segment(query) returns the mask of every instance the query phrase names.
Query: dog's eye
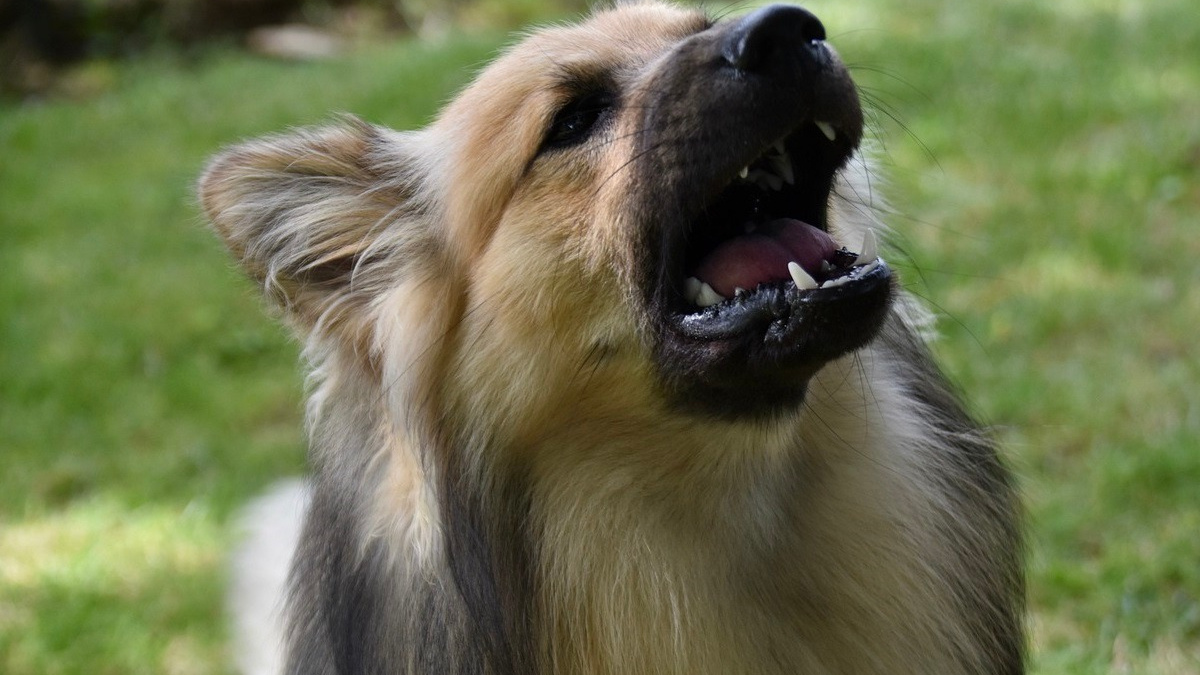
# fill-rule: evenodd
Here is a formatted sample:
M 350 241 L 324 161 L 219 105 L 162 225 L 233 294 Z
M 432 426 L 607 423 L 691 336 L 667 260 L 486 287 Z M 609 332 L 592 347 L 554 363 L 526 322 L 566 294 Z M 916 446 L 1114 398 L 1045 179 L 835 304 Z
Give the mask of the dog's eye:
M 614 100 L 612 95 L 607 92 L 594 92 L 571 100 L 559 110 L 552 122 L 544 140 L 542 150 L 561 148 L 572 146 L 586 139 L 597 125 L 604 119 L 613 106 Z

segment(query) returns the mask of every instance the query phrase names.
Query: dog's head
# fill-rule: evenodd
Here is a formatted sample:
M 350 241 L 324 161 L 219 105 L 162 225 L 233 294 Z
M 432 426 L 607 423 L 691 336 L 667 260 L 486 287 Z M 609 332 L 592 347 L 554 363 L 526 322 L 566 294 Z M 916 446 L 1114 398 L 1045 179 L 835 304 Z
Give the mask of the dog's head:
M 814 16 L 797 7 L 774 6 L 715 23 L 700 12 L 658 4 L 632 4 L 598 13 L 582 24 L 537 31 L 493 63 L 424 130 L 402 134 L 355 121 L 248 143 L 229 150 L 210 165 L 199 186 L 203 208 L 235 255 L 311 341 L 358 358 L 386 384 L 425 378 L 424 390 L 515 424 L 559 408 L 565 397 L 604 410 L 620 397 L 622 410 L 643 406 L 744 418 L 795 408 L 822 365 L 870 342 L 885 317 L 892 293 L 890 271 L 876 256 L 867 212 L 851 178 L 864 124 L 855 87 Z

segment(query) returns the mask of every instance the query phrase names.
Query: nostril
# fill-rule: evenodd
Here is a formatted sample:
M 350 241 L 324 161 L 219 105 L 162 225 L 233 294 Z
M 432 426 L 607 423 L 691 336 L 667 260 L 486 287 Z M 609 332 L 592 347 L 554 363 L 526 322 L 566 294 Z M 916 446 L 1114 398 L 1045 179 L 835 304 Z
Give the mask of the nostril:
M 824 40 L 826 36 L 824 26 L 815 15 L 799 7 L 784 5 L 772 5 L 756 11 L 744 17 L 730 29 L 723 42 L 723 56 L 731 66 L 744 71 L 754 70 L 770 60 L 773 55 L 783 50 L 795 50 L 811 43 Z

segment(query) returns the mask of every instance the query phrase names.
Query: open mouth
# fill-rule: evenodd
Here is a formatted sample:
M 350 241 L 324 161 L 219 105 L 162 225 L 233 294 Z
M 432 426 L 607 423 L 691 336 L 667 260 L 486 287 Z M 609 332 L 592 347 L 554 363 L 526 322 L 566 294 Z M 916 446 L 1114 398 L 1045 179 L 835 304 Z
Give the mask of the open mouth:
M 835 178 L 854 150 L 855 144 L 828 122 L 808 121 L 733 174 L 727 186 L 716 195 L 684 232 L 682 276 L 675 281 L 674 323 L 685 336 L 708 340 L 734 338 L 752 331 L 769 340 L 795 339 L 802 327 L 795 323 L 827 302 L 837 304 L 887 286 L 891 271 L 879 256 L 874 233 L 868 230 L 857 242 L 837 242 L 828 232 L 828 205 Z
M 870 343 L 884 325 L 892 297 L 892 272 L 879 255 L 874 233 L 858 230 L 851 241 L 838 241 L 833 232 L 845 225 L 846 209 L 871 208 L 833 193 L 862 140 L 864 120 L 856 86 L 812 16 L 794 7 L 774 6 L 714 27 L 685 42 L 647 84 L 631 185 L 643 187 L 633 209 L 644 223 L 640 278 L 653 335 L 654 358 L 667 393 L 681 407 L 727 416 L 758 415 L 787 410 L 805 396 L 809 380 L 829 362 Z

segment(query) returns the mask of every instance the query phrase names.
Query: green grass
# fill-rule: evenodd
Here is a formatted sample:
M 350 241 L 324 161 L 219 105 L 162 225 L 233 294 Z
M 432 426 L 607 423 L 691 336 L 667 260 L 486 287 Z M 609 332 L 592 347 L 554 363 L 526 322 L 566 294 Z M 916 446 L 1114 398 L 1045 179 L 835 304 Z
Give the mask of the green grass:
M 910 286 L 945 314 L 937 351 L 984 418 L 997 425 L 1029 505 L 1033 662 L 1036 673 L 1195 675 L 1200 669 L 1200 354 L 1195 346 L 1200 307 L 1200 61 L 1193 56 L 1200 32 L 1191 0 L 974 3 L 824 0 L 812 4 L 873 101 L 902 255 L 893 256 Z M 276 478 L 302 471 L 301 386 L 296 346 L 262 311 L 262 305 L 200 222 L 189 190 L 206 156 L 230 141 L 350 112 L 399 128 L 421 125 L 500 42 L 495 36 L 428 46 L 373 47 L 330 63 L 287 66 L 219 52 L 189 63 L 169 57 L 107 67 L 112 89 L 93 100 L 0 107 L 0 599 L 0 671 L 12 675 L 227 673 L 221 596 L 230 517 L 238 505 Z

